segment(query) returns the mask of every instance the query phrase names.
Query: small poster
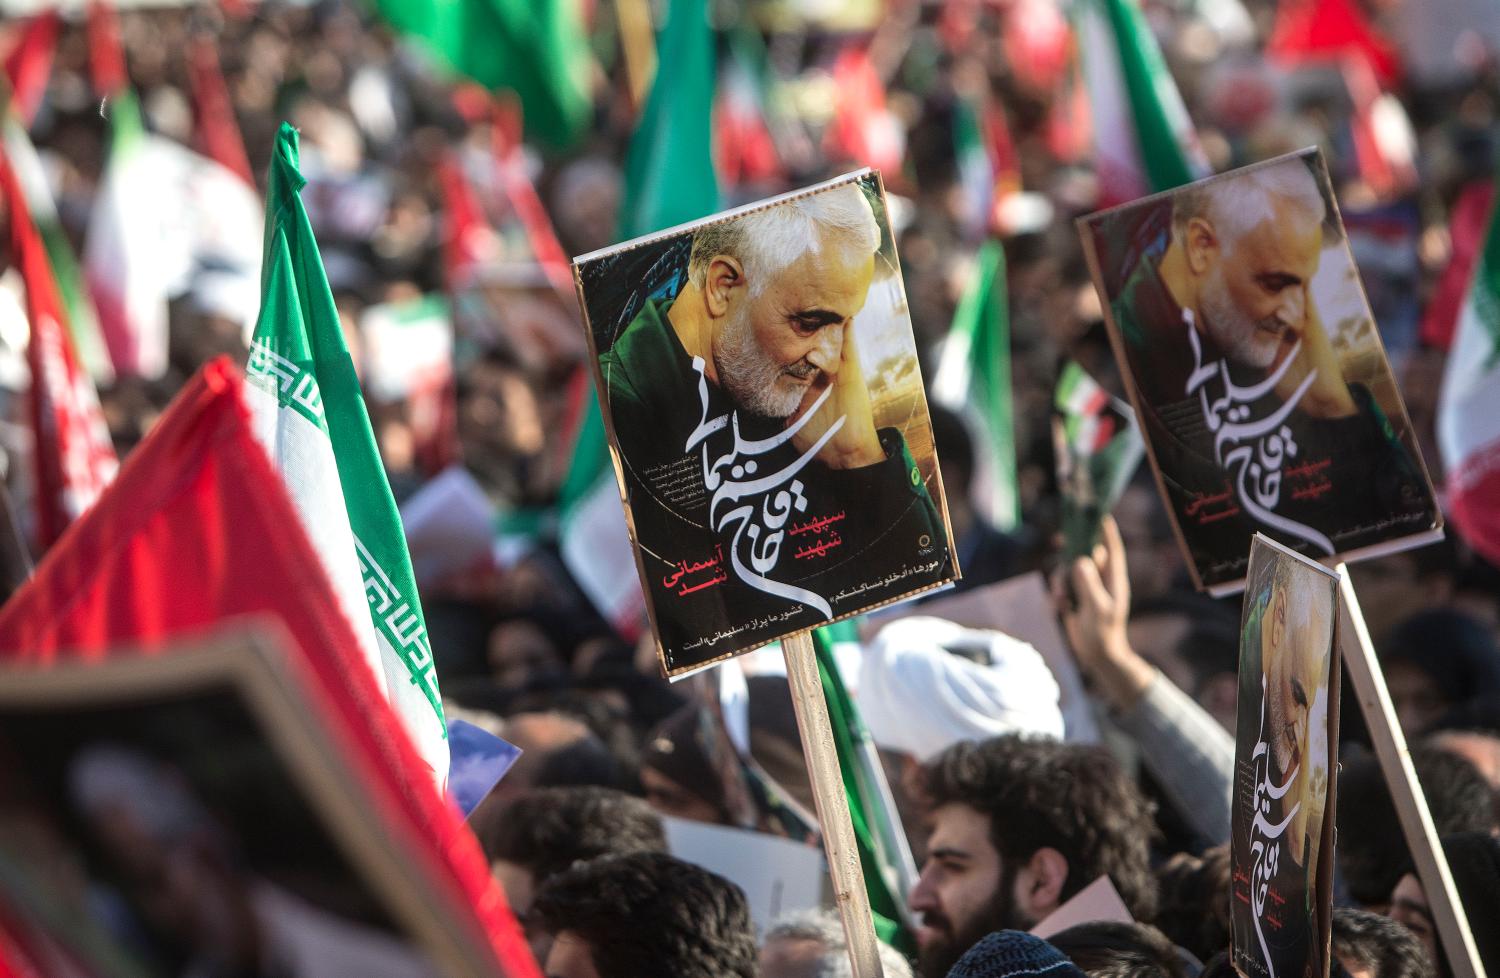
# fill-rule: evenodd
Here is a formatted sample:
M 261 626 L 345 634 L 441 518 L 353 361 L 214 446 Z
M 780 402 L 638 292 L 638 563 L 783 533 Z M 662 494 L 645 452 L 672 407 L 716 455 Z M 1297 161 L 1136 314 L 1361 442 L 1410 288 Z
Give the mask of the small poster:
M 1336 654 L 1337 576 L 1259 533 L 1252 544 L 1242 620 L 1231 841 L 1233 965 L 1244 978 L 1327 978 L 1329 967 L 1339 703 L 1339 661 Z
M 1079 227 L 1114 345 L 1167 507 L 1197 585 L 1221 596 L 1244 586 L 1251 534 L 1261 532 L 1314 559 L 1354 560 L 1430 542 L 1441 537 L 1441 513 L 1358 276 L 1320 152 L 1307 149 L 1081 219 Z
M 1109 394 L 1075 361 L 1067 362 L 1060 374 L 1053 405 L 1052 431 L 1061 502 L 1060 526 L 1063 538 L 1064 561 L 1091 554 L 1099 541 L 1104 516 L 1112 511 L 1137 468 L 1145 450 L 1129 406 Z
M 958 576 L 917 355 L 879 176 L 867 170 L 579 258 L 574 265 L 605 418 L 641 579 L 664 670 L 674 677 L 774 640 L 945 584 Z
M 103 661 L 6 670 L 0 682 L 0 914 L 6 936 L 28 957 L 44 958 L 63 947 L 76 965 L 64 973 L 153 976 L 249 974 L 315 978 L 427 978 L 440 975 L 493 975 L 500 966 L 471 908 L 452 897 L 451 871 L 422 846 L 435 844 L 392 823 L 370 759 L 351 754 L 308 682 L 308 673 L 270 639 L 252 632 L 210 637 L 148 657 L 120 654 Z

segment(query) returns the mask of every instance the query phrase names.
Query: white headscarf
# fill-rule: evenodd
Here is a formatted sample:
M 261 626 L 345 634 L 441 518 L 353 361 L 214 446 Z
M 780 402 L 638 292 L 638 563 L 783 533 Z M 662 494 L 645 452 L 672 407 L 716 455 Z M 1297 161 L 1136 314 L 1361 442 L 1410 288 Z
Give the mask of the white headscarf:
M 1063 738 L 1064 732 L 1058 685 L 1039 652 L 1030 645 L 998 631 L 969 629 L 940 618 L 911 617 L 898 620 L 885 627 L 865 651 L 862 661 L 858 705 L 874 740 L 882 748 L 908 753 L 923 763 L 957 741 L 985 739 L 1010 732 Z M 964 656 L 974 655 L 987 666 Z

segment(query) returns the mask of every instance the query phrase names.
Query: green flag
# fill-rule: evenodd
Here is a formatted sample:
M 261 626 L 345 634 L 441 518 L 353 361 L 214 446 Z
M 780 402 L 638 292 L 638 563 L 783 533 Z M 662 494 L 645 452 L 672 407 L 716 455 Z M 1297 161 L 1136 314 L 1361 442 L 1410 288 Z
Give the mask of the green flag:
M 1020 520 L 1013 424 L 1008 305 L 1003 247 L 993 238 L 981 246 L 972 276 L 959 303 L 941 355 L 931 392 L 934 402 L 964 415 L 975 438 L 976 469 L 971 494 L 982 516 L 1001 530 L 1012 530 Z
M 387 481 L 313 232 L 299 193 L 305 181 L 298 169 L 298 133 L 284 123 L 277 137 L 269 178 L 261 305 L 248 366 L 246 390 L 256 431 L 284 480 L 380 686 L 439 785 L 446 783 L 448 764 L 446 729 L 429 642 L 398 511 Z
M 569 149 L 583 136 L 592 119 L 592 98 L 589 90 L 590 54 L 575 0 L 373 0 L 378 13 L 398 31 L 416 39 L 446 67 L 491 89 L 513 91 L 522 103 L 526 134 L 554 149 Z
M 704 0 L 669 0 L 667 21 L 660 35 L 658 70 L 627 155 L 625 171 L 625 189 L 619 230 L 621 238 L 631 238 L 711 215 L 720 205 L 712 154 L 712 110 L 716 84 L 714 42 Z
M 904 920 L 903 873 L 915 880 L 915 868 L 886 786 L 870 734 L 842 682 L 833 651 L 835 644 L 858 641 L 854 621 L 846 620 L 816 629 L 812 634 L 826 704 L 877 937 L 910 957 L 917 949 Z

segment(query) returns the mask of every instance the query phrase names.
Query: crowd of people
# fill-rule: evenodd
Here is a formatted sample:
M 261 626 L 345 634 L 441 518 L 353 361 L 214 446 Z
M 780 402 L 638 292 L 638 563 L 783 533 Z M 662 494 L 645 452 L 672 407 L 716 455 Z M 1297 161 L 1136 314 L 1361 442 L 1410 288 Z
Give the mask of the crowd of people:
M 861 166 L 838 135 L 838 55 L 867 41 L 899 167 L 884 174 L 912 324 L 928 379 L 984 235 L 999 234 L 1005 248 L 1019 524 L 996 528 L 969 496 L 985 447 L 956 413 L 930 408 L 964 590 L 1044 570 L 1100 736 L 1073 739 L 1054 678 L 1033 648 L 999 634 L 933 625 L 876 634 L 845 676 L 875 740 L 919 875 L 901 896 L 907 937 L 881 947 L 887 976 L 1230 975 L 1229 841 L 1240 604 L 1195 592 L 1149 469 L 1130 482 L 1094 553 L 1066 564 L 1058 555 L 1059 496 L 1049 415 L 1060 364 L 1075 359 L 1106 387 L 1124 394 L 1073 220 L 1105 202 L 1078 104 L 1064 12 L 1049 0 L 895 0 L 871 6 L 856 33 L 819 24 L 821 3 L 711 4 L 725 66 L 749 36 L 764 48 L 776 118 L 771 165 L 755 166 L 720 140 L 721 194 L 727 207 Z M 551 276 L 527 217 L 489 182 L 506 118 L 353 0 L 140 8 L 121 13 L 128 72 L 151 131 L 189 145 L 196 140 L 185 53 L 202 35 L 213 37 L 252 170 L 262 178 L 283 118 L 300 130 L 306 202 L 351 351 L 367 373 L 367 404 L 392 489 L 403 504 L 460 466 L 495 511 L 493 538 L 460 561 L 412 546 L 446 712 L 492 730 L 524 753 L 469 820 L 545 974 L 558 978 L 850 975 L 844 928 L 830 908 L 806 908 L 758 926 L 736 882 L 670 855 L 663 817 L 755 830 L 818 846 L 815 807 L 786 680 L 762 656 L 746 671 L 746 736 L 730 736 L 717 669 L 669 684 L 645 620 L 622 622 L 594 604 L 561 555 L 556 507 L 565 490 L 588 354 L 576 299 Z M 1220 171 L 1313 143 L 1323 147 L 1385 345 L 1434 481 L 1443 482 L 1432 429 L 1454 311 L 1438 299 L 1453 256 L 1477 246 L 1454 215 L 1493 180 L 1500 91 L 1500 33 L 1489 5 L 1439 4 L 1459 25 L 1432 25 L 1418 2 L 1349 3 L 1390 39 L 1406 70 L 1387 84 L 1412 122 L 1412 179 L 1377 180 L 1356 144 L 1357 112 L 1336 69 L 1270 63 L 1262 52 L 1277 5 L 1253 0 L 1233 31 L 1215 12 L 1239 3 L 1144 3 L 1210 164 Z M 1450 527 L 1444 542 L 1354 565 L 1353 581 L 1485 967 L 1500 975 L 1500 576 Z M 1448 962 L 1355 696 L 1344 698 L 1337 813 L 1334 966 L 1357 978 L 1446 975 Z M 591 42 L 592 125 L 571 148 L 527 144 L 514 156 L 567 256 L 616 243 L 627 148 L 637 120 L 617 4 L 580 3 Z M 169 308 L 169 365 L 159 377 L 102 380 L 103 411 L 122 460 L 197 366 L 220 352 L 245 360 L 258 283 L 201 266 Z M 31 127 L 69 236 L 82 244 L 107 154 L 107 127 L 92 91 L 86 30 L 65 23 L 43 105 Z M 438 389 L 448 415 L 406 390 L 369 384 L 371 318 L 436 295 L 449 303 L 452 384 Z M 993 214 L 974 215 L 959 161 L 960 131 L 976 103 L 1008 120 L 1013 180 Z M 444 175 L 451 159 L 466 160 L 493 237 L 482 271 L 460 283 L 453 274 L 454 194 Z M 1041 940 L 1026 933 L 1098 878 L 1108 877 L 1130 919 L 1080 923 Z M 24 378 L 3 373 L 5 476 L 17 501 L 28 498 Z

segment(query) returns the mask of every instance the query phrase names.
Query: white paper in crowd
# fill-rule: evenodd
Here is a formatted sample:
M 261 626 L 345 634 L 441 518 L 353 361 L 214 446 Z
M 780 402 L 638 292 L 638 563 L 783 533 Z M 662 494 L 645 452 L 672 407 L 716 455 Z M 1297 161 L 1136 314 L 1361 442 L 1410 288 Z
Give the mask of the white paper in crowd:
M 861 625 L 861 635 L 867 642 L 889 621 L 915 613 L 946 619 L 967 627 L 999 630 L 1034 647 L 1044 659 L 1060 690 L 1059 706 L 1063 715 L 1067 741 L 1099 743 L 1100 733 L 1090 700 L 1085 692 L 1081 675 L 1058 625 L 1042 572 L 1033 572 L 990 585 L 939 597 L 911 606 L 870 614 Z
M 454 465 L 440 473 L 407 500 L 400 512 L 415 577 L 421 585 L 470 567 L 488 558 L 496 515 L 495 509 L 476 481 L 462 466 Z
M 1108 876 L 1098 878 L 1076 894 L 1033 928 L 1029 933 L 1044 939 L 1076 925 L 1091 922 L 1104 922 L 1133 923 L 1133 918 Z
M 576 506 L 563 529 L 560 541 L 561 556 L 568 570 L 595 608 L 614 626 L 631 635 L 637 633 L 644 610 L 644 598 L 636 571 L 635 559 L 617 489 L 611 476 L 605 479 Z
M 821 850 L 767 834 L 668 817 L 663 819 L 670 854 L 729 879 L 745 891 L 754 925 L 762 932 L 779 916 L 792 912 L 819 908 L 827 870 Z

